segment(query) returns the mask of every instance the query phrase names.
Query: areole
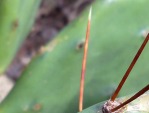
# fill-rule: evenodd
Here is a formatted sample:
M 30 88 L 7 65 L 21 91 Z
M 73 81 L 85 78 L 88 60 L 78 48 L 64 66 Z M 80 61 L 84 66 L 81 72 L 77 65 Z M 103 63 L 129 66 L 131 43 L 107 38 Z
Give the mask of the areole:
M 125 82 L 134 66 L 142 52 L 146 45 L 149 39 L 149 34 L 148 34 L 145 39 L 137 53 L 131 63 L 123 77 L 117 88 L 111 97 L 110 100 L 109 100 L 103 105 L 102 112 L 105 113 L 121 113 L 127 109 L 127 106 L 126 105 L 132 101 L 136 99 L 142 95 L 149 90 L 149 84 L 147 85 L 133 96 L 129 98 L 129 99 L 124 102 L 123 102 L 119 100 L 115 100 L 117 96 Z M 82 64 L 81 80 L 80 83 L 80 89 L 79 106 L 79 111 L 82 111 L 83 107 L 83 103 L 84 87 L 84 80 L 85 76 L 86 62 L 87 56 L 88 44 L 90 32 L 91 16 L 92 8 L 90 8 L 89 16 L 88 21 L 87 29 L 86 34 L 86 38 L 84 48 L 84 54 Z

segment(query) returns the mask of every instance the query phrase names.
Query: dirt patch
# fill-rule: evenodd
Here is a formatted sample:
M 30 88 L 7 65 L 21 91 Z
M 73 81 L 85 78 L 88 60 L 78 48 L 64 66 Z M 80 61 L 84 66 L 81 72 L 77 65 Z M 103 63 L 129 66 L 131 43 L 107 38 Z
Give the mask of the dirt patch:
M 27 38 L 22 45 L 19 51 L 14 59 L 12 63 L 9 67 L 6 72 L 7 75 L 14 80 L 17 80 L 18 78 L 21 74 L 23 70 L 31 60 L 33 56 L 37 54 L 40 48 L 46 44 L 52 39 L 54 38 L 56 34 L 58 34 L 60 30 L 61 30 L 79 15 L 85 8 L 86 7 L 91 4 L 94 0 L 54 0 L 56 1 L 50 0 L 42 0 L 39 11 L 38 11 L 35 23 L 30 33 Z

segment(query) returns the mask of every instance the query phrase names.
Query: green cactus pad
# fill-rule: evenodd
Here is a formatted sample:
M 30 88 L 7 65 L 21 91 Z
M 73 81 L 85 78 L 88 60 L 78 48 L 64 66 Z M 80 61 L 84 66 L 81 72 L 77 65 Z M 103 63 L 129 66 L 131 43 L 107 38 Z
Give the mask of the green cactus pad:
M 36 57 L 29 66 L 24 72 L 21 78 L 17 82 L 15 87 L 9 95 L 3 102 L 0 106 L 0 113 L 69 113 L 74 113 L 78 112 L 78 98 L 80 82 L 81 62 L 82 62 L 83 50 L 80 45 L 83 45 L 82 40 L 85 36 L 86 27 L 88 15 L 88 9 L 83 15 L 71 24 L 65 29 L 48 45 L 42 50 L 41 54 Z M 92 5 L 93 9 L 91 25 L 91 32 L 89 44 L 85 82 L 84 109 L 90 106 L 105 100 L 109 99 L 128 67 L 139 48 L 144 39 L 144 32 L 142 35 L 142 30 L 146 30 L 149 25 L 149 14 L 148 16 L 149 6 L 148 8 L 149 1 L 147 0 L 136 1 L 132 0 L 113 0 L 113 2 L 98 0 Z M 148 66 L 149 50 L 149 44 L 148 43 L 143 52 L 131 73 L 130 72 L 130 76 L 123 87 L 120 93 L 121 96 L 127 95 L 135 92 L 139 90 L 147 84 L 148 84 L 148 76 L 149 70 Z
M 18 49 L 22 42 L 29 32 L 34 20 L 37 8 L 38 8 L 40 1 L 41 0 L 23 0 L 25 1 L 17 0 L 1 0 L 0 3 L 0 74 L 4 72 L 12 60 Z
M 149 113 L 149 109 L 148 105 L 149 99 L 149 92 L 147 92 L 147 93 L 141 96 L 127 105 L 125 107 L 123 113 Z M 103 113 L 102 110 L 102 108 L 105 102 L 100 102 L 102 103 L 99 103 L 90 107 L 86 109 L 81 112 L 78 113 Z M 128 97 L 119 98 L 119 100 L 123 101 L 124 102 L 129 98 L 132 96 L 126 96 Z

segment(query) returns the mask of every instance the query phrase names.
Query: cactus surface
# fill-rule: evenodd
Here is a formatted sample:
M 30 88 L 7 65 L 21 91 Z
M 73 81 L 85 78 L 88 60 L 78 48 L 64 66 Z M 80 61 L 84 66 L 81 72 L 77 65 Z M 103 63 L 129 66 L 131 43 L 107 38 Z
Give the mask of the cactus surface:
M 0 74 L 4 72 L 12 60 L 22 42 L 27 35 L 30 30 L 34 20 L 36 12 L 40 2 L 40 0 L 2 0 L 0 2 Z
M 9 95 L 3 102 L 0 106 L 0 113 L 46 113 L 74 113 L 78 112 L 78 101 L 79 87 L 82 57 L 83 50 L 81 46 L 82 42 L 82 38 L 84 40 L 87 21 L 88 10 L 81 15 L 78 19 L 71 24 L 58 35 L 50 44 L 43 48 L 41 54 L 36 57 L 27 68 L 24 72 L 22 77 L 18 80 L 15 87 Z M 149 7 L 148 8 L 149 1 L 147 0 L 136 1 L 132 0 L 113 0 L 113 2 L 98 0 L 93 5 L 93 11 L 91 25 L 91 32 L 89 44 L 89 49 L 88 53 L 86 74 L 85 83 L 84 108 L 85 108 L 99 102 L 109 99 L 125 72 L 137 51 L 144 39 L 141 31 L 145 29 L 149 26 L 149 17 L 148 13 Z M 149 50 L 149 45 L 148 43 L 134 68 L 124 86 L 120 94 L 122 96 L 130 94 L 136 92 L 148 83 L 148 76 L 149 70 L 148 66 Z
M 127 105 L 126 105 L 123 113 L 149 113 L 149 108 L 148 104 L 149 100 L 149 92 L 146 93 L 137 99 L 133 101 Z M 78 113 L 103 113 L 102 110 L 102 108 L 105 102 L 101 102 L 97 104 L 90 107 L 86 109 L 81 112 Z M 128 97 L 119 98 L 119 100 L 124 101 L 128 99 L 128 98 L 132 96 L 126 96 Z

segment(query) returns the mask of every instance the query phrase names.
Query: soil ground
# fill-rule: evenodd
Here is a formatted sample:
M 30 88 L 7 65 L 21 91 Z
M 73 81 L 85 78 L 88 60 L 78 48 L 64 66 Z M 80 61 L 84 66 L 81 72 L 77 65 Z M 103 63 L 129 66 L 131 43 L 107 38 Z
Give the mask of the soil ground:
M 7 70 L 6 73 L 11 79 L 16 80 L 19 78 L 23 70 L 31 60 L 33 56 L 37 54 L 40 48 L 46 44 L 57 35 L 60 31 L 77 17 L 87 6 L 91 4 L 94 0 L 51 0 L 42 0 L 42 2 L 38 11 L 37 14 L 36 20 L 34 25 L 26 40 L 25 40 L 17 54 L 13 61 Z

